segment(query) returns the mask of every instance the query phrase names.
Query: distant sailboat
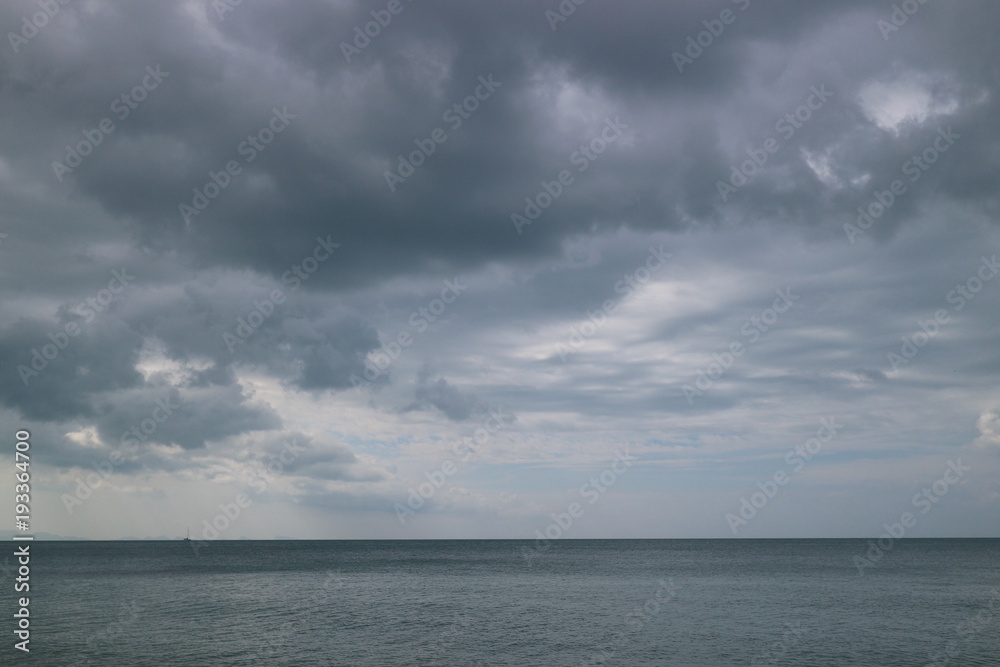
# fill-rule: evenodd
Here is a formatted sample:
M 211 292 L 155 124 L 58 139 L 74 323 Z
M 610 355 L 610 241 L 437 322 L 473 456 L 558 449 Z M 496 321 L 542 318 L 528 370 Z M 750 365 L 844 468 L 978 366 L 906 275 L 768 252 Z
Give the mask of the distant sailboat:
M 187 527 L 187 535 L 184 539 L 184 541 L 191 541 L 190 534 L 190 529 L 191 528 Z

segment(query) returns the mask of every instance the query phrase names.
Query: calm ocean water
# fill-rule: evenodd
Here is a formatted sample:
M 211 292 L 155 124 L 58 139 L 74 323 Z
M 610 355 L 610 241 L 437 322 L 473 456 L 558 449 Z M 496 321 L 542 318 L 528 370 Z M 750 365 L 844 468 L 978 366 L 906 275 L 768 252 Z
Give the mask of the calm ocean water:
M 146 666 L 261 665 L 765 665 L 1000 665 L 1000 540 L 900 540 L 861 576 L 852 560 L 870 549 L 865 540 L 564 540 L 539 553 L 530 541 L 355 541 L 213 542 L 197 554 L 184 542 L 33 542 L 31 579 L 32 651 L 27 661 L 8 644 L 0 653 L 3 664 Z M 10 579 L 4 578 L 4 615 L 12 608 Z

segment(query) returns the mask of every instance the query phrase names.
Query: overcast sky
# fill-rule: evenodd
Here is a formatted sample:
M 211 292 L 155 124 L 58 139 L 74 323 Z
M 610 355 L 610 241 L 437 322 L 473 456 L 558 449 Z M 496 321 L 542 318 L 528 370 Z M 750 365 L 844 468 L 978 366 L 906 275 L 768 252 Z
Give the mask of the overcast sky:
M 306 538 L 567 537 L 874 537 L 910 512 L 906 536 L 1000 536 L 1000 279 L 997 180 L 1000 157 L 1000 6 L 991 2 L 585 1 L 206 1 L 9 0 L 0 9 L 0 362 L 0 424 L 9 444 L 18 428 L 31 431 L 32 529 L 89 538 L 213 536 Z

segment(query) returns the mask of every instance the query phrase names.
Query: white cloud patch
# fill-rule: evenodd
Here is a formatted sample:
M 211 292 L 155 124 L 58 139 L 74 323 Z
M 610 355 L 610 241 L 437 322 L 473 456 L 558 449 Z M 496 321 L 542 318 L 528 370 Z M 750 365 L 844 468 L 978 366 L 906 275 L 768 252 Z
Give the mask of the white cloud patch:
M 863 85 L 858 94 L 858 99 L 865 116 L 880 128 L 898 135 L 908 124 L 919 125 L 938 116 L 953 114 L 959 110 L 959 104 L 954 94 L 948 91 L 945 77 L 914 72 L 908 72 L 890 80 L 872 80 Z
M 1000 411 L 984 412 L 978 419 L 977 425 L 980 435 L 974 442 L 975 446 L 979 448 L 1000 450 Z

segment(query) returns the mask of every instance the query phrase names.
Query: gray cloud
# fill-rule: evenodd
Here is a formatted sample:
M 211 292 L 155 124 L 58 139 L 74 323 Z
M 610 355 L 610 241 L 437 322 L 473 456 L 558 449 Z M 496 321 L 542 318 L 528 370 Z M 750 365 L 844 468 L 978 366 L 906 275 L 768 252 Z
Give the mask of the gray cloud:
M 660 457 L 679 455 L 715 497 L 727 494 L 827 413 L 850 419 L 857 434 L 840 456 L 901 457 L 898 473 L 879 491 L 843 480 L 808 487 L 802 506 L 830 513 L 846 489 L 880 507 L 892 504 L 889 488 L 904 476 L 919 477 L 925 457 L 991 451 L 1000 358 L 993 340 L 1000 296 L 988 267 L 998 247 L 996 164 L 1000 138 L 996 76 L 998 7 L 992 3 L 926 2 L 899 30 L 884 33 L 894 2 L 585 3 L 553 30 L 544 13 L 558 2 L 412 3 L 348 62 L 343 46 L 370 17 L 371 6 L 356 1 L 243 3 L 221 18 L 209 3 L 68 3 L 36 36 L 0 51 L 0 416 L 12 429 L 29 426 L 43 445 L 54 477 L 107 456 L 134 427 L 145 436 L 118 470 L 128 491 L 165 484 L 159 496 L 207 499 L 246 465 L 275 457 L 288 436 L 304 443 L 274 501 L 318 511 L 385 511 L 418 480 L 499 405 L 518 417 L 479 450 L 469 472 L 479 486 L 438 505 L 473 514 L 502 506 L 513 516 L 544 504 L 538 489 L 599 460 L 613 443 L 638 442 L 653 469 L 627 492 L 661 500 Z M 673 56 L 727 8 L 736 18 L 679 72 Z M 540 484 L 506 476 L 502 499 L 490 464 L 564 467 Z M 683 392 L 736 342 L 747 348 L 691 403 Z M 672 259 L 626 296 L 620 286 L 661 245 Z M 781 288 L 802 295 L 794 308 L 750 335 Z M 440 312 L 416 318 L 456 276 L 470 287 Z M 0 7 L 0 24 L 17 27 L 38 5 L 17 0 Z M 996 501 L 983 490 L 967 527 L 979 532 Z M 718 520 L 698 488 L 685 497 L 706 526 Z M 565 361 L 556 346 L 595 325 Z M 109 292 L 114 270 L 134 275 L 122 291 Z M 161 423 L 152 414 L 167 399 L 180 406 Z M 947 316 L 932 336 L 925 331 L 939 310 Z M 392 361 L 369 383 L 375 357 Z M 399 166 L 418 152 L 412 174 Z M 873 218 L 859 227 L 859 207 Z

